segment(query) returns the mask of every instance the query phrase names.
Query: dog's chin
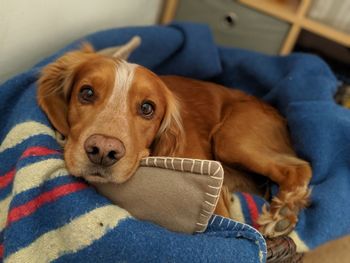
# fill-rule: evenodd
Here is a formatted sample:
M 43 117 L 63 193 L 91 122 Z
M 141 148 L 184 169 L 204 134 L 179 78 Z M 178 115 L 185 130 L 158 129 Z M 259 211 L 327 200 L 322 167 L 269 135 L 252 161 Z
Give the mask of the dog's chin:
M 105 183 L 109 183 L 120 184 L 124 183 L 130 179 L 135 173 L 138 167 L 138 162 L 137 162 L 126 171 L 121 172 L 119 171 L 113 172 L 108 176 L 106 176 L 103 178 L 107 181 L 104 181 Z M 96 181 L 94 182 L 98 182 L 98 181 Z M 102 181 L 99 181 L 100 183 Z
M 108 183 L 121 184 L 125 182 L 131 178 L 136 171 L 138 166 L 136 161 L 135 165 L 133 165 L 124 171 L 121 171 L 117 169 L 104 169 L 88 166 L 78 170 L 78 171 L 74 169 L 68 169 L 69 172 L 74 176 L 83 178 L 90 183 Z
M 91 183 L 93 182 L 100 183 L 105 183 L 109 182 L 108 177 L 109 179 L 109 173 L 106 173 L 104 170 L 100 169 L 95 169 L 91 167 L 87 166 L 80 165 L 80 167 L 73 166 L 69 166 L 67 162 L 67 169 L 69 173 L 73 176 L 77 177 L 82 178 Z
M 108 183 L 111 181 L 108 178 L 104 177 L 103 176 L 99 174 L 94 173 L 92 174 L 87 174 L 80 176 L 82 177 L 87 181 L 90 183 Z
M 143 151 L 142 151 L 138 154 L 137 158 L 129 159 L 127 160 L 128 165 L 124 165 L 119 165 L 119 169 L 113 169 L 98 171 L 94 173 L 91 173 L 91 169 L 90 171 L 84 178 L 88 181 L 94 183 L 109 183 L 120 184 L 124 183 L 130 179 L 135 173 L 139 165 L 141 159 L 148 156 L 149 154 L 149 150 L 147 149 Z
M 121 184 L 125 182 L 132 177 L 133 173 L 127 174 L 122 176 L 108 175 L 110 176 L 103 175 L 105 176 L 98 174 L 94 173 L 92 174 L 86 174 L 82 176 L 84 179 L 91 183 L 106 183 Z

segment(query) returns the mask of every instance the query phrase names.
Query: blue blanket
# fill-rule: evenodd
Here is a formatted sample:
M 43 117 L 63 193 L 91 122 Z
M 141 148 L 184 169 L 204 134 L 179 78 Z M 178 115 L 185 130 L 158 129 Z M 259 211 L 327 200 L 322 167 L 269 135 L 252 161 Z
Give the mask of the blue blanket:
M 47 119 L 36 103 L 36 80 L 42 67 L 67 51 L 78 47 L 81 39 L 40 62 L 31 69 L 5 82 L 0 88 L 0 259 L 5 261 L 34 262 L 54 261 L 59 262 L 151 262 L 264 262 L 266 257 L 266 245 L 260 234 L 249 225 L 214 216 L 204 234 L 189 235 L 174 233 L 150 223 L 134 219 L 124 210 L 112 204 L 84 182 L 69 175 L 65 169 L 61 150 L 56 141 L 54 132 Z M 218 47 L 214 44 L 208 27 L 192 24 L 175 24 L 167 27 L 156 26 L 113 29 L 89 35 L 84 40 L 89 41 L 97 50 L 108 47 L 123 44 L 138 34 L 142 39 L 142 44 L 131 56 L 129 60 L 144 65 L 159 74 L 173 74 L 214 81 L 230 87 L 235 87 L 262 98 L 278 108 L 288 121 L 294 146 L 299 156 L 311 162 L 313 169 L 311 206 L 300 214 L 299 223 L 291 235 L 299 251 L 307 251 L 325 242 L 350 233 L 350 179 L 349 172 L 350 148 L 347 143 L 350 132 L 350 116 L 349 111 L 336 105 L 333 101 L 333 95 L 336 89 L 337 81 L 325 63 L 316 57 L 297 53 L 287 57 L 273 57 L 237 49 Z M 252 199 L 239 194 L 242 213 L 246 222 L 254 225 L 249 214 Z

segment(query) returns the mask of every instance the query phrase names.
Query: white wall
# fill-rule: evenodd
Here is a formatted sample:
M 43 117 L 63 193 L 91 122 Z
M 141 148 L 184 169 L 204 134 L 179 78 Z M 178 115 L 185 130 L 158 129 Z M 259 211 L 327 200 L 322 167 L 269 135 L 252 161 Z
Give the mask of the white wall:
M 0 83 L 19 72 L 29 68 L 44 57 L 61 48 L 70 42 L 87 34 L 100 30 L 115 27 L 134 25 L 141 25 L 152 24 L 157 21 L 161 0 L 0 0 Z

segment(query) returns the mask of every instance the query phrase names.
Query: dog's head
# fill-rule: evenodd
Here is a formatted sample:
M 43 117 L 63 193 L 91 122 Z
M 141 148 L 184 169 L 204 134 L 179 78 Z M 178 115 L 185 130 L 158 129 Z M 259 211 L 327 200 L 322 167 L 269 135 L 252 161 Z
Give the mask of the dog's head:
M 142 66 L 129 63 L 122 59 L 103 55 L 97 53 L 87 45 L 80 50 L 67 53 L 56 61 L 44 68 L 38 82 L 38 100 L 39 104 L 57 131 L 67 138 L 64 148 L 64 155 L 67 167 L 70 173 L 76 176 L 81 176 L 92 182 L 109 182 L 122 183 L 132 176 L 139 164 L 140 159 L 147 156 L 153 152 L 161 152 L 167 155 L 172 155 L 178 152 L 182 137 L 182 126 L 178 102 L 172 93 L 156 75 Z

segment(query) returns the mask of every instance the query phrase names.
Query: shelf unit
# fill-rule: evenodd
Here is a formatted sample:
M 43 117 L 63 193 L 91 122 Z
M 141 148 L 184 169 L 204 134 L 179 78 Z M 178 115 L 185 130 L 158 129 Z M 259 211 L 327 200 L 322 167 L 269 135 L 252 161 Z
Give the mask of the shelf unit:
M 281 55 L 285 55 L 291 52 L 301 31 L 305 30 L 333 41 L 350 49 L 350 35 L 344 32 L 343 32 L 307 17 L 308 11 L 312 3 L 312 0 L 244 0 L 237 0 L 241 3 L 249 7 L 265 13 L 269 15 L 290 23 L 291 25 L 289 32 L 281 48 L 280 53 Z

